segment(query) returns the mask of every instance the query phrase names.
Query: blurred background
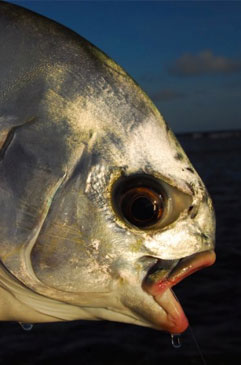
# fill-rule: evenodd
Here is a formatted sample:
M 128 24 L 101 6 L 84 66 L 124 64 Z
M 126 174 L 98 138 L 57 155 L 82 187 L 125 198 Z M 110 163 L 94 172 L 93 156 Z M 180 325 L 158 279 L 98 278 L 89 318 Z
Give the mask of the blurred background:
M 177 135 L 191 161 L 204 181 L 213 199 L 217 218 L 217 261 L 215 265 L 187 278 L 174 289 L 189 319 L 191 326 L 181 337 L 182 348 L 172 348 L 170 336 L 166 333 L 140 327 L 111 322 L 76 322 L 34 325 L 32 331 L 25 331 L 16 323 L 0 322 L 0 363 L 29 365 L 61 363 L 91 365 L 123 365 L 190 364 L 227 365 L 241 363 L 241 246 L 240 242 L 241 230 L 241 171 L 241 23 L 241 2 L 222 1 L 38 1 L 11 1 L 57 21 L 65 25 L 86 38 L 114 59 L 134 78 L 153 100 L 168 123 Z

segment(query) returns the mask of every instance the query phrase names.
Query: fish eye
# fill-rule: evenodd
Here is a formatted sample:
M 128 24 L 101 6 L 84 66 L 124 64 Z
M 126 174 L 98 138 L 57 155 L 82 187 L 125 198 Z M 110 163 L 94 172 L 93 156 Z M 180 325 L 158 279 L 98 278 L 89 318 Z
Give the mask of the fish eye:
M 156 224 L 161 218 L 163 214 L 164 207 L 163 196 L 159 193 L 148 187 L 144 186 L 129 188 L 121 197 L 120 205 L 120 209 L 124 217 L 132 224 L 138 227 L 147 227 L 151 225 Z
M 112 195 L 112 202 L 114 210 L 122 220 L 131 225 L 143 229 L 151 228 L 161 221 L 165 214 L 167 197 L 163 188 L 155 179 L 148 175 L 134 175 L 136 176 L 122 177 L 114 184 Z
M 140 174 L 139 175 L 123 176 L 118 179 L 113 185 L 111 194 L 112 208 L 120 219 L 129 226 L 145 230 L 161 229 L 174 222 L 185 209 L 188 211 L 192 202 L 191 196 L 181 191 L 167 183 L 156 178 L 150 175 Z

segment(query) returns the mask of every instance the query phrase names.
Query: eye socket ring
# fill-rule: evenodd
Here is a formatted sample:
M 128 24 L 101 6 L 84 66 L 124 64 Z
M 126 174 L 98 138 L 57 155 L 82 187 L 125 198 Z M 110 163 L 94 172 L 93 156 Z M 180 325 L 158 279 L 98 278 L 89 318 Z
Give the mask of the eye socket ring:
M 190 195 L 181 191 L 168 183 L 151 175 L 143 174 L 132 175 L 119 177 L 113 184 L 111 188 L 111 200 L 112 208 L 121 221 L 130 227 L 136 228 L 148 231 L 160 230 L 166 227 L 176 221 L 182 212 L 188 212 L 188 210 L 193 203 L 193 197 Z

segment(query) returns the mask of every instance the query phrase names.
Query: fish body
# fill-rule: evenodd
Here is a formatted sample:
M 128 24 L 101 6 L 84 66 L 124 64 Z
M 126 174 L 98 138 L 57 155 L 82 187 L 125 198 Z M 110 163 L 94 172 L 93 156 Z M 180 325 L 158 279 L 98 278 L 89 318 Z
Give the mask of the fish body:
M 0 294 L 1 320 L 16 320 L 22 322 L 42 322 L 81 319 L 107 319 L 151 327 L 177 333 L 184 331 L 188 323 L 180 304 L 170 288 L 194 271 L 214 263 L 215 218 L 211 200 L 204 185 L 173 134 L 150 99 L 124 70 L 102 52 L 77 34 L 57 23 L 18 6 L 1 2 L 0 7 L 0 200 Z

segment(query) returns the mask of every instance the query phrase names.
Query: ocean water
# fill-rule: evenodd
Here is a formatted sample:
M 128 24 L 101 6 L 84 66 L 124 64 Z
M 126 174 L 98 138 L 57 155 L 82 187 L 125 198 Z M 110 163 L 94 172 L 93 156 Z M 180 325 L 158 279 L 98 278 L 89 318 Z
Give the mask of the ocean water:
M 228 365 L 241 363 L 241 209 L 241 133 L 235 133 L 187 134 L 178 137 L 180 141 L 196 169 L 204 181 L 213 199 L 216 212 L 217 224 L 217 236 L 216 245 L 217 261 L 214 266 L 198 272 L 179 283 L 174 290 L 180 301 L 189 319 L 192 330 L 188 329 L 181 337 L 182 347 L 178 349 L 172 348 L 170 336 L 166 333 L 146 328 L 105 321 L 99 322 L 78 321 L 65 323 L 39 324 L 35 325 L 31 331 L 23 331 L 17 323 L 9 322 L 0 322 L 0 364 L 60 364 L 103 365 L 130 365 L 183 364 L 188 365 L 209 364 Z

